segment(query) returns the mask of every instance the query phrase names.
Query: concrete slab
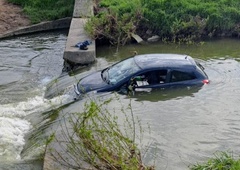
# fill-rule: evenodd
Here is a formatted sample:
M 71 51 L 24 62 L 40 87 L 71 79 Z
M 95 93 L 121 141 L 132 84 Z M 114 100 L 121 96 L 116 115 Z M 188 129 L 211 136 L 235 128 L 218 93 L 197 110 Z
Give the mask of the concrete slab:
M 96 57 L 96 51 L 95 40 L 92 40 L 87 34 L 84 29 L 84 25 L 85 25 L 88 19 L 84 18 L 72 18 L 72 22 L 71 23 L 65 50 L 64 55 L 63 57 L 66 62 L 75 64 L 75 65 L 79 64 L 80 65 L 84 65 L 89 64 L 95 61 Z M 92 42 L 92 44 L 88 45 L 88 50 L 80 50 L 79 48 L 75 47 L 76 44 L 80 42 L 86 41 L 87 40 L 88 40 Z
M 131 33 L 133 34 L 131 34 L 132 38 L 134 38 L 137 42 L 137 43 L 141 44 L 145 42 L 144 41 L 139 35 Z
M 80 18 L 89 17 L 93 16 L 94 12 L 93 14 L 93 0 L 75 0 L 75 3 L 73 15 L 74 18 Z

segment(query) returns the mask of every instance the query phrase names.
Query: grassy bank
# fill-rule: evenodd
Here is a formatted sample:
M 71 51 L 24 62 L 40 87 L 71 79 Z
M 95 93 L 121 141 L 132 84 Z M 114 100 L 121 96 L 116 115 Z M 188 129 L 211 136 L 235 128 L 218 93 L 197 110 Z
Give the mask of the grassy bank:
M 202 0 L 150 0 L 152 1 L 144 0 L 93 0 L 95 3 L 95 15 L 88 24 L 86 28 L 87 32 L 94 38 L 99 39 L 105 39 L 114 44 L 120 44 L 124 45 L 130 41 L 132 33 L 137 33 L 144 39 L 146 39 L 153 35 L 158 35 L 163 40 L 175 42 L 184 42 L 195 41 L 207 37 L 228 36 L 239 37 L 240 35 L 240 10 L 240 1 L 228 0 L 214 0 L 210 1 Z M 53 20 L 65 17 L 72 16 L 74 5 L 74 0 L 8 0 L 8 1 L 23 7 L 24 11 L 29 17 L 33 24 L 48 20 Z
M 42 21 L 49 21 L 58 19 L 66 17 L 71 17 L 73 12 L 74 4 L 74 0 L 8 0 L 8 2 L 10 2 L 14 4 L 22 6 L 24 10 L 24 12 L 30 19 L 32 23 L 33 24 L 38 23 Z
M 207 162 L 201 164 L 197 164 L 189 168 L 192 170 L 239 170 L 240 168 L 240 159 L 236 160 L 233 157 L 230 153 L 222 152 L 216 153 L 214 158 L 210 158 Z
M 105 38 L 110 40 L 114 44 L 125 44 L 130 38 L 131 33 L 137 33 L 144 38 L 146 38 L 152 35 L 159 35 L 163 40 L 178 41 L 185 41 L 201 39 L 205 37 L 228 36 L 240 36 L 240 11 L 238 10 L 240 7 L 240 2 L 232 0 L 214 0 L 210 1 L 202 0 L 150 0 L 152 1 L 144 0 L 95 0 L 96 4 L 95 13 L 95 17 L 92 19 L 87 28 L 88 32 L 95 38 Z

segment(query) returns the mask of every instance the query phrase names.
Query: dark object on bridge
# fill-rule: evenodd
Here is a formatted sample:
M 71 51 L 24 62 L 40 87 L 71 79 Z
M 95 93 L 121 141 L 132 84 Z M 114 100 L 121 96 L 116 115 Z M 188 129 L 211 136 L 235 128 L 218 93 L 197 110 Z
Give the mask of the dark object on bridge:
M 82 44 L 83 45 L 80 45 L 79 49 L 83 50 L 87 50 L 89 48 L 87 46 Z
M 182 87 L 201 86 L 209 83 L 208 77 L 204 71 L 203 66 L 191 57 L 186 55 L 174 54 L 145 54 L 141 55 L 136 55 L 121 61 L 100 71 L 91 74 L 79 80 L 79 81 L 75 87 L 75 91 L 78 96 L 82 94 L 87 93 L 91 91 L 97 92 L 124 91 L 150 91 L 155 88 L 164 89 L 169 88 Z
M 82 42 L 80 42 L 75 45 L 75 47 L 77 47 L 82 50 L 86 50 L 89 48 L 87 46 L 91 44 L 92 42 L 88 40 Z

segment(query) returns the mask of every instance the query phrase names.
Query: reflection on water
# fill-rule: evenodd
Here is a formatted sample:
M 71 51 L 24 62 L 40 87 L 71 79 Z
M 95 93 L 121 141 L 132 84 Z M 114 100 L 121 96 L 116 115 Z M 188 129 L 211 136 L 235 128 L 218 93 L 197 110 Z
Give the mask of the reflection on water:
M 182 87 L 184 88 L 179 88 L 161 89 L 153 89 L 149 92 L 135 92 L 134 95 L 131 95 L 132 100 L 133 99 L 135 99 L 135 101 L 147 101 L 156 102 L 168 100 L 173 99 L 180 99 L 184 97 L 194 97 L 194 94 L 198 92 L 202 87 Z
M 125 58 L 132 55 L 135 51 L 139 54 L 154 53 L 171 53 L 186 54 L 192 56 L 192 57 L 204 60 L 212 59 L 216 59 L 223 58 L 221 59 L 232 58 L 236 58 L 238 61 L 240 57 L 239 50 L 239 39 L 218 39 L 210 41 L 209 41 L 194 45 L 183 45 L 185 44 L 178 45 L 174 44 L 154 43 L 142 45 L 143 44 L 134 44 L 123 47 L 120 48 L 118 52 L 116 52 L 116 48 L 112 47 L 108 47 L 102 48 L 97 49 L 97 53 L 98 57 L 103 57 L 108 59 L 108 61 L 121 60 L 119 59 Z

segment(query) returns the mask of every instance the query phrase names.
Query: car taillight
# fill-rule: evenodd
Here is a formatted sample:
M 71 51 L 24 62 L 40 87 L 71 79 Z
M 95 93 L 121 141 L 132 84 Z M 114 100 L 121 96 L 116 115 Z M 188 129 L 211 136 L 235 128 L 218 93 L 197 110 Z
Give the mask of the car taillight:
M 201 82 L 203 82 L 203 84 L 209 84 L 209 80 L 207 79 L 205 79 Z

